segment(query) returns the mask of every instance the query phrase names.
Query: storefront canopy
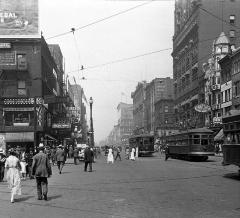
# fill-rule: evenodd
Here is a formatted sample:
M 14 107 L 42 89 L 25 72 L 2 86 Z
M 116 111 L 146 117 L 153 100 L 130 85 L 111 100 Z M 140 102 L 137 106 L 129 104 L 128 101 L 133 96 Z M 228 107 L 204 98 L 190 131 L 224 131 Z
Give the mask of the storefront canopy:
M 223 129 L 221 129 L 214 138 L 214 141 L 222 141 L 224 137 Z

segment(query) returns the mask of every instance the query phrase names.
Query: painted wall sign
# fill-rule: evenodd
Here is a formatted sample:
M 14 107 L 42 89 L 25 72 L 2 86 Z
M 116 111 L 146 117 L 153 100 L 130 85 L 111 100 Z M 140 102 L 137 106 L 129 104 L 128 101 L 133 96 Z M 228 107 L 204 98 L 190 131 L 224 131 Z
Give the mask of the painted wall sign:
M 0 38 L 40 38 L 39 23 L 39 19 L 38 0 L 0 0 L 1 9 L 0 10 Z

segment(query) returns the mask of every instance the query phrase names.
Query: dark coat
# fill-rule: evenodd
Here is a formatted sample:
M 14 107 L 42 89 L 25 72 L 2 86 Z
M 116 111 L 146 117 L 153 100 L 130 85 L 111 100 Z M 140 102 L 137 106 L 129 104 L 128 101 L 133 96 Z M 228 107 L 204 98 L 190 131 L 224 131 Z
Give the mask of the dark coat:
M 78 157 L 79 155 L 79 151 L 76 147 L 76 149 L 74 149 L 73 154 L 74 157 Z
M 51 166 L 48 157 L 45 153 L 41 152 L 40 152 L 33 157 L 32 170 L 32 175 L 38 177 L 48 177 L 53 174 L 52 173 Z
M 65 161 L 65 151 L 62 149 L 58 149 L 56 152 L 56 161 Z
M 87 162 L 93 162 L 94 154 L 92 150 L 89 149 L 91 148 L 86 148 L 84 152 L 84 161 Z

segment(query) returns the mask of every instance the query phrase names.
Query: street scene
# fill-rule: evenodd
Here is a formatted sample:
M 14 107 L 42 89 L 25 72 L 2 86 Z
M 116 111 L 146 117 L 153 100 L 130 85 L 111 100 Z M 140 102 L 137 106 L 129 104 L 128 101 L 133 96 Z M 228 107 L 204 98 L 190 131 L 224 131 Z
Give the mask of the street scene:
M 223 218 L 227 217 L 232 218 L 239 217 L 239 178 L 234 167 L 227 167 L 223 168 L 221 165 L 222 157 L 213 157 L 207 162 L 191 162 L 172 159 L 165 161 L 164 156 L 156 154 L 152 157 L 140 158 L 134 162 L 130 160 L 123 159 L 122 161 L 117 160 L 114 164 L 107 164 L 105 156 L 99 157 L 93 165 L 93 173 L 84 172 L 84 164 L 74 165 L 72 159 L 68 159 L 61 175 L 57 174 L 57 167 L 53 166 L 53 175 L 49 180 L 49 201 L 38 201 L 36 198 L 35 180 L 27 180 L 22 183 L 23 195 L 16 198 L 16 204 L 9 204 L 9 192 L 7 191 L 5 182 L 0 184 L 0 203 L 1 218 L 10 217 L 14 218 L 31 217 L 79 217 L 106 218 L 110 217 L 123 218 L 170 217 L 205 217 L 210 218 L 214 217 Z
M 0 0 L 0 218 L 70 217 L 99 218 L 240 218 L 240 37 L 240 0 L 48 0 Z

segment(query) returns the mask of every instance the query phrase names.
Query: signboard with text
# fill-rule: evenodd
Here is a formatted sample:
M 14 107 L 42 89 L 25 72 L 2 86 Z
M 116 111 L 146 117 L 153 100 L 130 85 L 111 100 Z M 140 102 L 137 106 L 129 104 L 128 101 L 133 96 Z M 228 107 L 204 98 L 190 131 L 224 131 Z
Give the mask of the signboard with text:
M 38 4 L 38 0 L 0 0 L 0 38 L 40 38 L 39 27 L 39 17 Z

